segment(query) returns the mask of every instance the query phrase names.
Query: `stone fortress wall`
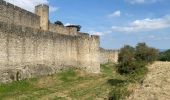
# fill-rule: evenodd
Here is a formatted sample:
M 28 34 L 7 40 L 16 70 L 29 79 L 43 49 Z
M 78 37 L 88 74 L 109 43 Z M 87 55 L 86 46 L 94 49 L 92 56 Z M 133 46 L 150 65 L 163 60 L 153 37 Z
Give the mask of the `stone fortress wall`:
M 5 1 L 1 0 L 0 1 L 0 21 L 8 23 L 13 23 L 11 24 L 19 25 L 27 27 L 35 28 L 39 29 L 40 28 L 44 30 L 48 30 L 52 32 L 60 33 L 61 34 L 72 35 L 77 35 L 78 33 L 75 27 L 66 27 L 61 25 L 57 25 L 52 23 L 49 23 L 48 17 L 49 18 L 48 12 L 49 14 L 49 9 L 48 5 L 39 5 L 35 7 L 35 14 L 33 13 L 16 6 Z
M 48 5 L 39 5 L 35 7 L 35 14 L 13 5 L 2 0 L 0 2 L 0 83 L 5 83 L 17 80 L 45 75 L 50 75 L 55 73 L 62 69 L 74 67 L 85 70 L 86 72 L 93 73 L 100 73 L 100 49 L 99 51 L 100 41 L 99 36 L 86 34 L 78 31 L 77 27 L 71 26 L 65 27 L 67 26 L 58 25 L 50 23 L 48 18 L 49 14 L 49 9 Z
M 117 50 L 108 50 L 101 48 L 100 49 L 100 62 L 101 64 L 110 63 L 117 63 L 118 61 L 118 55 L 119 51 Z
M 66 26 L 58 25 L 51 23 L 49 25 L 49 31 L 58 33 L 68 35 L 74 35 L 72 36 L 77 35 L 81 35 L 80 32 L 78 32 L 76 27 Z
M 16 25 L 20 25 L 34 28 L 40 28 L 40 16 L 37 15 L 23 9 L 19 7 L 13 5 L 2 0 L 0 0 L 0 21 L 2 21 L 8 23 L 12 23 Z

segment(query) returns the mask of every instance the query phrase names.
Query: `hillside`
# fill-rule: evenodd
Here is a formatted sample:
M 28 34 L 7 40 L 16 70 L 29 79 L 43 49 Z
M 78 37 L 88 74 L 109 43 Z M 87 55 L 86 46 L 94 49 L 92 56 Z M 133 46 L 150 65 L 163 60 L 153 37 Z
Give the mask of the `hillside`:
M 144 81 L 143 82 L 142 87 L 141 85 L 137 86 L 137 89 L 133 92 L 135 93 L 131 95 L 127 100 L 170 100 L 170 62 L 158 62 L 154 63 L 155 64 L 149 66 L 149 72 Z

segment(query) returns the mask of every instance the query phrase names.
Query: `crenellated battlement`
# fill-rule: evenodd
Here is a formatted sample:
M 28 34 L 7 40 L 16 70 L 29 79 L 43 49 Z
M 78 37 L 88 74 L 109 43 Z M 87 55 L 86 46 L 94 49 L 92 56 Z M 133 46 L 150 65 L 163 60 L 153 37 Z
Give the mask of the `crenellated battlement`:
M 36 6 L 35 5 L 35 9 L 37 7 L 45 7 L 43 6 L 48 7 L 49 7 L 48 4 L 40 4 Z
M 66 26 L 58 25 L 51 23 L 49 23 L 49 6 L 46 4 L 42 4 L 35 6 L 35 13 L 33 13 L 31 12 L 14 5 L 7 2 L 3 0 L 1 0 L 0 3 L 0 21 L 17 25 L 39 29 L 49 31 L 56 33 L 58 33 L 68 35 L 81 35 L 81 31 L 80 33 L 77 25 L 72 25 Z

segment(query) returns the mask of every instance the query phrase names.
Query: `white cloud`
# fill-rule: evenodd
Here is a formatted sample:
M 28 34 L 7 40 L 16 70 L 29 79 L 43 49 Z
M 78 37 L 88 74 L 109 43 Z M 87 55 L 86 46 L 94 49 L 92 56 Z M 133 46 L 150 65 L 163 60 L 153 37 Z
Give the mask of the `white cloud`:
M 109 18 L 114 17 L 120 17 L 121 15 L 121 11 L 118 10 L 114 12 L 113 13 L 108 15 L 108 17 L 111 17 Z
M 141 20 L 136 20 L 132 22 L 127 26 L 113 26 L 112 29 L 113 31 L 126 32 L 135 32 L 146 31 L 150 31 L 160 29 L 170 28 L 170 16 L 164 16 L 166 17 L 152 19 L 148 18 Z
M 90 35 L 95 35 L 104 36 L 104 35 L 112 33 L 112 31 L 107 31 L 103 32 L 99 31 L 101 32 L 97 31 L 89 31 L 88 33 L 92 34 Z
M 52 12 L 56 12 L 59 8 L 58 7 L 50 6 L 49 7 L 49 12 L 51 13 Z
M 4 0 L 6 1 L 13 4 L 25 9 L 29 11 L 34 12 L 35 6 L 41 4 L 49 4 L 49 1 L 47 0 Z M 54 12 L 58 10 L 58 8 L 56 7 L 50 6 L 49 9 L 50 7 L 50 12 Z
M 148 36 L 149 41 L 150 39 L 153 40 L 157 40 L 155 41 L 160 40 L 170 40 L 170 37 L 161 36 L 157 36 L 151 35 L 152 36 Z
M 105 35 L 103 32 L 93 31 L 88 32 L 92 35 L 97 35 L 101 36 Z
M 125 0 L 128 2 L 132 4 L 141 4 L 150 3 L 154 3 L 160 0 Z
M 153 39 L 157 37 L 153 35 L 149 35 L 151 36 L 149 36 L 147 37 Z
M 76 24 L 70 23 L 66 23 L 65 26 L 73 25 L 77 25 Z
M 168 36 L 160 36 L 151 35 L 144 37 L 140 37 L 139 40 L 145 41 L 145 40 L 158 41 L 170 40 L 170 37 Z
M 66 23 L 65 26 L 73 25 L 71 23 Z

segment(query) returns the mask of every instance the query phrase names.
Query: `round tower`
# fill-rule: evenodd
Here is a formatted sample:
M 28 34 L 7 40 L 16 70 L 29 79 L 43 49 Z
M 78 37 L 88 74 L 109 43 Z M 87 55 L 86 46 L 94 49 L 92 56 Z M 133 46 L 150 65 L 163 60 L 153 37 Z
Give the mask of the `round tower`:
M 36 13 L 39 17 L 40 15 L 40 25 L 41 29 L 47 31 L 49 28 L 49 6 L 45 4 L 40 4 L 42 5 L 37 5 L 35 8 L 35 15 Z

